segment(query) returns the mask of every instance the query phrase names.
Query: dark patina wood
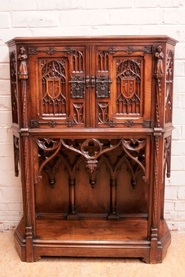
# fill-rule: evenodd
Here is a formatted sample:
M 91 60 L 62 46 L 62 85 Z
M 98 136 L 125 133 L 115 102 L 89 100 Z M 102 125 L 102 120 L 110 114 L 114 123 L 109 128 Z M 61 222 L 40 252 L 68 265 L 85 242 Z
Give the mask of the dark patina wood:
M 21 174 L 24 216 L 15 232 L 15 243 L 17 251 L 22 261 L 33 262 L 44 256 L 110 257 L 138 257 L 149 263 L 161 263 L 170 243 L 170 233 L 163 216 L 164 200 L 165 174 L 170 177 L 171 138 L 172 129 L 173 83 L 174 48 L 176 41 L 166 36 L 111 36 L 106 37 L 20 38 L 16 38 L 8 42 L 10 57 L 10 75 L 12 106 L 12 124 L 15 159 L 15 175 Z

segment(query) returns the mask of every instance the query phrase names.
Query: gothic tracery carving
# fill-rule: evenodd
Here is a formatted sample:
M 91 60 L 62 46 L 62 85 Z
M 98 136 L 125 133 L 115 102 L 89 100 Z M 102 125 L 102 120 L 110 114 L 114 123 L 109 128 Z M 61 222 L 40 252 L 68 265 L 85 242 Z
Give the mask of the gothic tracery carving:
M 117 108 L 117 113 L 120 114 L 140 114 L 141 112 L 141 60 L 118 60 L 117 63 L 117 74 L 116 78 L 117 82 L 117 98 L 116 102 Z

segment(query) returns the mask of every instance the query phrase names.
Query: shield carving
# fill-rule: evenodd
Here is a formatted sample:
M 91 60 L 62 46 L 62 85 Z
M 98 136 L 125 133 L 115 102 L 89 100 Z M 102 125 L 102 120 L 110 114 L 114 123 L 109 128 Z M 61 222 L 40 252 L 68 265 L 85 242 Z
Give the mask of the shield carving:
M 129 99 L 133 97 L 136 91 L 135 78 L 121 78 L 121 93 L 125 99 L 126 98 Z
M 54 99 L 58 98 L 61 92 L 61 85 L 60 78 L 47 78 L 46 81 L 46 91 L 49 96 L 53 99 Z

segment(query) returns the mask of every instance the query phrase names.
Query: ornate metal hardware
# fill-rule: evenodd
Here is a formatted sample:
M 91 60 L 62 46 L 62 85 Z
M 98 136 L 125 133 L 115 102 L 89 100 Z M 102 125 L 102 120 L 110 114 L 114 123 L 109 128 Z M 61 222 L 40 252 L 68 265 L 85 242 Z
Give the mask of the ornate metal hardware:
M 112 127 L 112 128 L 116 126 L 116 125 L 120 125 L 121 124 L 126 126 L 124 127 L 128 127 L 128 128 L 133 126 L 136 125 L 141 125 L 145 128 L 152 128 L 152 121 L 150 120 L 145 120 L 142 122 L 135 122 L 132 120 L 127 120 L 124 122 L 117 122 L 112 119 L 104 123 L 110 127 Z
M 102 75 L 98 77 L 96 76 L 92 76 L 91 79 L 91 88 L 95 88 L 96 90 L 96 94 L 97 98 L 109 98 L 110 96 L 110 85 L 112 82 L 109 77 L 110 76 L 106 76 Z
M 83 77 L 79 77 L 81 76 L 77 75 L 73 77 L 71 77 L 71 81 L 70 79 L 69 84 L 71 84 L 71 98 L 76 99 L 83 99 L 85 94 L 85 78 Z
M 39 128 L 41 124 L 42 125 L 47 125 L 52 128 L 54 128 L 56 126 L 60 125 L 64 125 L 68 127 L 72 127 L 72 126 L 77 124 L 72 120 L 69 118 L 64 122 L 57 122 L 53 120 L 52 120 L 45 122 L 41 122 L 37 120 L 31 120 L 30 123 L 30 127 L 33 128 Z

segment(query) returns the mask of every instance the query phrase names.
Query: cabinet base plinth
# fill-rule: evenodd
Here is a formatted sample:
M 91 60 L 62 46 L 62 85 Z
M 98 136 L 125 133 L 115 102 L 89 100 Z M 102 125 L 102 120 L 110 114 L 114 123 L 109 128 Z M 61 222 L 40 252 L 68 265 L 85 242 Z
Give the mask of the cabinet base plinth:
M 43 219 L 36 220 L 36 224 L 35 237 L 33 237 L 33 244 L 32 248 L 33 254 L 33 262 L 39 260 L 42 256 L 79 257 L 92 257 L 133 258 L 139 258 L 148 263 L 161 263 L 166 254 L 167 249 L 171 241 L 171 236 L 165 220 L 161 220 L 160 225 L 160 236 L 155 249 L 152 249 L 152 243 L 147 237 L 147 219 L 125 219 L 116 221 L 89 219 L 85 219 L 74 221 Z M 15 232 L 15 247 L 21 260 L 28 262 L 26 253 L 31 250 L 26 248 L 26 241 L 24 231 L 24 222 L 22 219 Z M 155 251 L 155 255 L 156 259 L 150 259 L 151 255 L 151 251 Z

